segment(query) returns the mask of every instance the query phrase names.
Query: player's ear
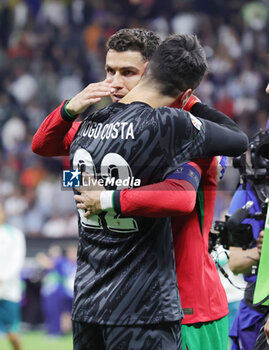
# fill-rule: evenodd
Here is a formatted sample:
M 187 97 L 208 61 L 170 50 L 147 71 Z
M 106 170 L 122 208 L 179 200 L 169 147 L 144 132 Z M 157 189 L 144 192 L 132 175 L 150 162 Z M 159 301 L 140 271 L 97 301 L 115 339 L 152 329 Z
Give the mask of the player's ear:
M 188 89 L 182 93 L 181 98 L 182 103 L 182 107 L 183 109 L 185 105 L 189 99 L 193 91 L 192 89 Z
M 193 91 L 191 90 L 193 89 L 187 89 L 187 90 L 181 93 L 180 94 L 176 99 L 171 105 L 170 107 L 179 108 L 185 109 L 184 108 L 185 104 L 186 104 L 190 97 Z
M 148 65 L 149 61 L 148 61 L 144 63 L 141 76 L 141 78 L 144 74 Z

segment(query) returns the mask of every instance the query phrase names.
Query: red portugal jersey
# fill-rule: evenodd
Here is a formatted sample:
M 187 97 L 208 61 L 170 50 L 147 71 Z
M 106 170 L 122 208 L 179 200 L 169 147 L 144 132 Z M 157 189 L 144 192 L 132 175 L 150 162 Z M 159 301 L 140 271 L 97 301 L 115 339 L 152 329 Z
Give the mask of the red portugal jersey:
M 182 324 L 187 324 L 211 321 L 216 320 L 228 314 L 228 304 L 226 294 L 219 277 L 217 269 L 213 260 L 208 251 L 208 243 L 209 233 L 212 223 L 216 196 L 217 180 L 217 158 L 200 159 L 195 161 L 200 167 L 202 171 L 201 180 L 197 195 L 196 210 L 189 214 L 184 216 L 172 217 L 172 223 L 178 283 L 182 306 L 185 314 Z

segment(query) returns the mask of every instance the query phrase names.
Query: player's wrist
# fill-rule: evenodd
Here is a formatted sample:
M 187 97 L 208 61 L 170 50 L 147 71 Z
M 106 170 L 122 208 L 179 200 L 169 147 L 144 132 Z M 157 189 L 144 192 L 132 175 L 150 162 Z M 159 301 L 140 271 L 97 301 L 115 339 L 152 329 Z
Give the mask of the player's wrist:
M 101 208 L 103 211 L 107 211 L 111 209 L 114 209 L 113 202 L 113 196 L 115 191 L 111 191 L 103 190 L 105 191 L 101 191 L 100 196 L 100 204 Z
M 74 108 L 73 103 L 73 98 L 72 98 L 68 100 L 65 106 L 67 112 L 71 117 L 75 118 L 80 114 L 78 113 L 76 108 Z
M 78 115 L 79 114 L 74 114 L 74 112 L 72 112 L 72 109 L 68 108 L 68 103 L 69 103 L 71 99 L 65 101 L 64 102 L 61 109 L 61 114 L 62 118 L 66 121 L 73 121 Z

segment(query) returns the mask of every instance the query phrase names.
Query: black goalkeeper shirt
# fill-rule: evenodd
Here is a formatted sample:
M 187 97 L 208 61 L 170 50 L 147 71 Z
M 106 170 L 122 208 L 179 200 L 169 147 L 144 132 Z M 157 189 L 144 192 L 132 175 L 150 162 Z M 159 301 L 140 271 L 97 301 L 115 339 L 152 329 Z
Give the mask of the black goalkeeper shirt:
M 174 252 L 170 219 L 166 218 L 157 219 L 137 217 L 121 217 L 111 210 L 85 219 L 82 210 L 79 210 L 79 243 L 72 318 L 76 321 L 112 325 L 127 325 L 150 324 L 181 319 L 183 315 L 180 304 L 174 260 Z M 167 175 L 189 160 L 195 158 L 220 154 L 240 154 L 247 145 L 245 136 L 229 118 L 225 117 L 218 119 L 219 125 L 190 115 L 190 113 L 181 110 L 164 107 L 153 109 L 145 103 L 135 102 L 129 105 L 115 103 L 87 117 L 81 125 L 71 145 L 70 152 L 71 168 L 85 170 L 97 179 L 102 179 L 108 188 L 116 189 L 136 185 L 143 185 L 164 180 Z M 222 144 L 214 147 L 214 143 L 222 138 L 231 139 L 232 145 Z

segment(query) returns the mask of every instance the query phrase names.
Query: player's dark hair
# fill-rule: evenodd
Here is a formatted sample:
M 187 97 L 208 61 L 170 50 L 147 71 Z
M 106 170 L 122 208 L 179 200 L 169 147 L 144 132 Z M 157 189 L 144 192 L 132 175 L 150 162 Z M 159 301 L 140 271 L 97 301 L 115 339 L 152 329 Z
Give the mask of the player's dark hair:
M 198 86 L 207 70 L 208 67 L 205 53 L 198 39 L 195 35 L 182 34 L 180 35 L 172 35 L 163 41 L 156 50 L 148 66 L 145 78 L 149 76 L 159 85 L 162 94 L 174 97 L 178 96 L 181 92 L 185 91 L 189 88 L 193 90 Z
M 126 28 L 118 31 L 113 35 L 109 39 L 106 44 L 106 50 L 112 49 L 118 52 L 123 52 L 131 50 L 132 51 L 136 51 L 140 52 L 142 56 L 144 61 L 149 61 L 153 55 L 156 49 L 160 43 L 160 38 L 153 32 L 145 29 L 139 28 L 130 29 Z

